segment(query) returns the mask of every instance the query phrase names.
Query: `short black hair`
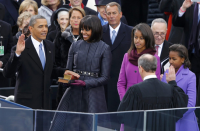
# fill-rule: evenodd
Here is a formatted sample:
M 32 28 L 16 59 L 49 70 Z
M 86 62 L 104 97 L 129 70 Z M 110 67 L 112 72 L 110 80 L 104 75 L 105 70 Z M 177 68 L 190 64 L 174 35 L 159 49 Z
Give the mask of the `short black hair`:
M 81 33 L 81 29 L 88 29 L 90 30 L 91 28 L 92 34 L 90 38 L 89 38 L 88 42 L 97 42 L 101 40 L 102 34 L 102 26 L 100 21 L 98 17 L 93 15 L 88 15 L 86 16 L 81 20 L 79 28 L 79 34 L 81 39 L 83 39 L 83 37 Z

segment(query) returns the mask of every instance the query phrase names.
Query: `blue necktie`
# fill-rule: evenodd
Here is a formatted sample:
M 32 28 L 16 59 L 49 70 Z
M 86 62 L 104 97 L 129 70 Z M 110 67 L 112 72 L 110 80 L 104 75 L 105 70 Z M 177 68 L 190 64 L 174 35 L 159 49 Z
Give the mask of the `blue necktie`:
M 112 40 L 111 38 L 112 44 L 113 44 L 115 40 L 116 36 L 115 34 L 116 32 L 114 29 L 112 32 Z
M 40 42 L 39 49 L 39 55 L 43 69 L 44 69 L 45 65 L 45 60 L 44 53 L 42 49 L 42 44 Z

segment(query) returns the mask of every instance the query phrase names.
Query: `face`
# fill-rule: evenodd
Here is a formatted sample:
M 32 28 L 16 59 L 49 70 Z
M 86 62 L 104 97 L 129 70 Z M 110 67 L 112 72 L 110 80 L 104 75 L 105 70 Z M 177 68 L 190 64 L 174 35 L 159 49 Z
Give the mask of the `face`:
M 46 0 L 47 4 L 47 5 L 51 6 L 56 5 L 59 3 L 59 0 Z
M 175 69 L 176 73 L 180 67 L 181 67 L 185 60 L 184 58 L 179 57 L 178 52 L 172 51 L 170 51 L 169 54 L 169 61 L 170 65 L 172 65 Z
M 110 7 L 112 6 L 107 6 L 106 12 L 107 14 L 107 19 L 109 23 L 110 26 L 115 29 L 120 23 L 120 20 L 122 16 L 122 12 L 120 12 L 119 13 L 118 8 L 119 7 L 115 6 Z
M 97 6 L 97 10 L 100 14 L 103 19 L 106 20 L 107 20 L 106 11 L 105 10 L 106 6 Z
M 81 29 L 81 33 L 83 37 L 84 40 L 87 41 L 89 40 L 92 34 L 92 30 L 90 29 L 91 30 L 87 29 L 83 29 L 85 28 Z
M 80 22 L 83 17 L 81 13 L 78 11 L 74 10 L 72 13 L 70 20 L 70 25 L 73 26 L 71 27 L 75 29 L 79 28 L 79 26 Z
M 142 34 L 141 31 L 137 30 L 136 30 L 134 34 L 134 43 L 137 50 L 138 52 L 139 50 L 138 54 L 139 53 L 146 49 L 145 39 L 144 39 Z
M 37 15 L 34 13 L 36 13 L 33 7 L 31 6 L 30 6 L 24 10 L 22 11 L 24 12 L 28 12 L 32 14 L 33 15 Z
M 74 7 L 81 6 L 82 0 L 69 0 L 72 7 Z
M 46 39 L 46 36 L 48 31 L 48 27 L 46 19 L 37 19 L 36 22 L 33 27 L 29 26 L 29 29 L 33 38 L 40 42 L 45 39 Z
M 59 19 L 57 20 L 59 25 L 60 25 L 61 30 L 62 29 L 66 29 L 68 21 L 69 21 L 69 14 L 65 15 L 63 15 L 59 16 Z
M 160 45 L 164 42 L 167 30 L 166 24 L 164 23 L 154 23 L 152 27 L 153 35 L 154 33 L 155 43 L 156 45 Z

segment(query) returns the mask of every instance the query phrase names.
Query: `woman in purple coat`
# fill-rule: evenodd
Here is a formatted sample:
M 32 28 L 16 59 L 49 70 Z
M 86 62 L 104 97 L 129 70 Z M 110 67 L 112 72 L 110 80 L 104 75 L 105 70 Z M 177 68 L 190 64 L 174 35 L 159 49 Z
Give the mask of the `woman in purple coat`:
M 176 77 L 176 81 L 178 86 L 183 89 L 183 90 L 188 96 L 189 97 L 188 102 L 188 107 L 195 107 L 196 101 L 196 77 L 194 73 L 189 70 L 191 64 L 190 63 L 188 56 L 188 52 L 185 46 L 184 46 L 180 44 L 175 44 L 169 47 L 169 59 L 170 65 L 172 65 L 175 69 Z M 176 126 L 176 131 L 199 131 L 199 130 L 196 118 L 194 111 L 194 109 L 189 109 L 183 116 L 182 118 L 177 121 Z M 162 80 L 162 81 L 167 83 L 166 80 L 166 73 L 168 73 L 168 69 L 164 74 Z
M 155 42 L 154 37 L 152 31 L 148 25 L 143 23 L 140 23 L 133 28 L 131 37 L 132 37 L 131 47 L 130 48 L 126 54 L 125 53 L 121 67 L 121 68 L 117 85 L 118 91 L 120 98 L 120 102 L 128 89 L 130 87 L 133 85 L 143 81 L 139 73 L 138 64 L 138 58 L 142 55 L 146 53 L 148 53 L 155 56 L 157 59 L 157 67 L 156 74 L 158 79 L 160 79 L 160 59 L 156 54 L 155 46 Z

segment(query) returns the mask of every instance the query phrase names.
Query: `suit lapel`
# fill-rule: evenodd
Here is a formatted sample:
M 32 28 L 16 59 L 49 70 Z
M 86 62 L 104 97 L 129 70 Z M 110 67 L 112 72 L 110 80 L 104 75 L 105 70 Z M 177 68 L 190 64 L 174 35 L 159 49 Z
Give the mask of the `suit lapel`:
M 113 51 L 121 42 L 125 36 L 125 32 L 124 25 L 121 21 L 121 24 L 117 35 L 113 44 L 111 48 L 111 51 Z M 110 37 L 110 34 L 109 35 Z
M 46 41 L 45 39 L 43 42 L 45 49 L 46 60 L 45 67 L 44 71 L 48 71 L 47 70 L 50 65 L 50 61 L 52 56 L 51 54 L 52 52 L 49 47 L 49 46 Z
M 167 57 L 168 57 L 168 55 L 169 49 L 168 51 L 169 46 L 167 42 L 165 41 L 164 41 L 161 53 L 160 57 L 160 61 L 161 61 Z
M 110 35 L 110 32 L 109 25 L 107 24 L 103 34 L 104 42 L 110 46 L 111 48 L 112 46 Z
M 39 57 L 34 46 L 33 45 L 31 38 L 30 36 L 26 41 L 26 47 L 28 50 L 28 54 L 33 60 L 36 64 L 37 66 L 38 64 L 38 66 L 43 72 L 43 68 Z

